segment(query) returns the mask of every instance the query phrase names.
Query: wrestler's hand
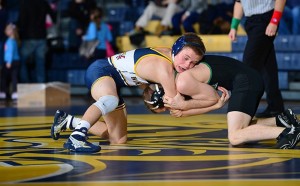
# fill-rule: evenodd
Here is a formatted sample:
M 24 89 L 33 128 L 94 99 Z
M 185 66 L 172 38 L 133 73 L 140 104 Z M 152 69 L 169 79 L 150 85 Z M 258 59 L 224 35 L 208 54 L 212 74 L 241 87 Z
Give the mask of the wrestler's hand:
M 230 95 L 227 89 L 223 88 L 225 87 L 218 86 L 218 90 L 222 92 L 222 95 L 221 95 L 219 100 L 218 101 L 215 106 L 216 106 L 218 110 L 220 108 L 222 107 L 226 104 L 230 97 Z
M 179 93 L 177 93 L 177 95 L 175 97 L 171 98 L 167 96 L 164 96 L 163 100 L 165 104 L 163 105 L 166 107 L 168 107 L 172 109 L 178 109 L 182 110 L 184 107 L 184 102 L 185 104 L 184 97 Z
M 173 109 L 170 110 L 170 115 L 174 117 L 182 117 L 183 114 L 181 110 Z

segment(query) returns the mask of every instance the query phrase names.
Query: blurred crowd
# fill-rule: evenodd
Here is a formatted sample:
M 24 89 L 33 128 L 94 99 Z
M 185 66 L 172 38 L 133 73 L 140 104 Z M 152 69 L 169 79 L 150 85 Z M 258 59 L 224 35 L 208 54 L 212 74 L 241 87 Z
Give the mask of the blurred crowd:
M 0 99 L 5 99 L 9 98 L 18 99 L 16 87 L 17 83 L 30 83 L 35 82 L 40 83 L 47 82 L 46 74 L 47 68 L 47 55 L 55 52 L 64 51 L 79 52 L 80 45 L 84 42 L 96 40 L 99 41 L 93 50 L 93 55 L 86 60 L 88 64 L 97 59 L 113 55 L 118 50 L 116 46 L 116 37 L 123 35 L 128 35 L 133 43 L 140 47 L 140 43 L 135 40 L 148 34 L 165 35 L 179 35 L 185 32 L 195 32 L 199 34 L 228 34 L 230 27 L 232 17 L 234 0 L 131 0 L 117 1 L 87 0 L 0 0 L 0 64 L 1 68 L 0 91 Z M 284 11 L 282 20 L 279 29 L 279 34 L 300 34 L 299 28 L 300 22 L 299 18 L 300 8 L 300 1 L 294 0 L 288 0 Z M 125 17 L 119 16 L 119 12 L 111 13 L 110 3 L 114 3 L 123 6 L 123 10 L 127 10 Z M 146 28 L 147 24 L 153 19 L 161 21 L 156 33 L 150 33 Z M 121 26 L 124 22 L 129 22 L 131 26 L 127 27 L 125 31 L 119 32 Z M 65 18 L 69 18 L 67 24 L 65 24 Z

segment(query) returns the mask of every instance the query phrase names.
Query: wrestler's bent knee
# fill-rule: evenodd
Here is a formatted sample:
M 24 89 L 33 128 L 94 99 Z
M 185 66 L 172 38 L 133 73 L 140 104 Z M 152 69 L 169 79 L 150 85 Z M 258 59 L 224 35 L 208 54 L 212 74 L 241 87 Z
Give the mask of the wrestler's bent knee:
M 228 139 L 230 144 L 234 146 L 239 145 L 243 143 L 242 139 L 238 137 L 238 135 L 231 134 L 231 136 L 229 133 Z
M 116 108 L 118 105 L 118 103 L 119 99 L 115 96 L 109 95 L 105 95 L 107 96 L 103 96 L 99 98 L 100 99 L 93 104 L 101 111 L 102 115 L 105 115 L 116 109 Z

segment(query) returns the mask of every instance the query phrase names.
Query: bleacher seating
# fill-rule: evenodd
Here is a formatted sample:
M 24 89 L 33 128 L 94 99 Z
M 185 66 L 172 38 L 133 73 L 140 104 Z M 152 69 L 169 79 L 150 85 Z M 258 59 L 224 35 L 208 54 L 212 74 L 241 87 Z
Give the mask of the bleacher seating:
M 134 24 L 138 17 L 142 14 L 144 6 L 138 6 L 143 1 L 132 0 L 132 7 L 122 4 L 118 4 L 113 6 L 108 6 L 105 10 L 106 21 L 112 26 L 112 31 L 115 38 L 116 44 L 118 51 L 116 52 L 121 52 L 131 50 L 135 48 L 135 46 L 131 45 L 129 38 L 126 34 L 134 28 Z M 293 83 L 293 87 L 295 87 L 295 83 L 289 81 L 296 72 L 300 72 L 300 35 L 278 35 L 274 42 L 278 64 L 279 74 L 279 83 L 280 89 L 290 91 L 290 83 Z M 84 86 L 84 73 L 87 66 L 84 58 L 79 57 L 77 53 L 65 52 L 67 53 L 53 53 L 50 68 L 47 75 L 48 81 L 59 81 L 68 82 L 75 86 Z M 208 54 L 216 54 L 228 56 L 242 61 L 243 57 L 243 53 L 247 39 L 246 33 L 240 24 L 238 31 L 238 38 L 236 42 L 231 42 L 227 35 L 200 35 L 206 46 Z M 163 36 L 159 37 L 154 35 L 149 35 L 144 39 L 147 47 L 162 46 L 171 47 L 173 43 L 179 36 Z M 158 29 L 159 21 L 154 19 L 148 25 L 145 29 L 151 33 L 155 34 Z
M 66 72 L 64 70 L 60 69 L 51 69 L 47 70 L 47 81 L 50 82 L 60 81 L 61 82 L 67 82 Z
M 245 45 L 247 41 L 247 36 L 238 36 L 237 40 L 233 42 L 232 43 L 232 52 L 243 52 L 245 47 Z
M 278 73 L 279 83 L 279 87 L 281 90 L 285 90 L 289 89 L 288 73 L 289 72 L 279 71 Z
M 79 86 L 83 86 L 85 85 L 84 78 L 85 69 L 87 68 L 87 63 L 86 59 L 78 55 L 78 53 L 72 52 L 59 52 L 61 53 L 56 53 L 52 54 L 52 58 L 50 68 L 47 72 L 47 81 L 51 82 L 52 81 L 58 81 L 70 83 L 72 85 Z
M 206 46 L 207 51 L 210 52 L 231 52 L 232 50 L 231 42 L 227 35 L 202 35 L 201 37 Z M 145 37 L 146 45 L 147 47 L 160 46 L 170 47 L 172 46 L 174 42 L 179 36 L 163 36 L 159 37 L 154 35 L 148 35 Z M 117 45 L 120 52 L 127 51 L 135 48 L 135 46 L 131 45 L 130 41 L 128 36 L 119 36 L 117 39 Z
M 83 69 L 87 67 L 86 59 L 78 55 L 78 53 L 74 52 L 62 52 L 58 53 L 53 53 L 52 56 L 51 69 Z
M 119 31 L 118 35 L 121 36 L 126 35 L 126 33 L 127 33 L 134 29 L 134 23 L 131 21 L 124 21 L 120 23 L 119 26 Z
M 71 84 L 71 85 L 80 86 L 85 86 L 85 72 L 87 72 L 83 69 L 81 70 L 68 70 L 67 73 L 67 82 Z
M 106 10 L 106 14 L 105 14 L 108 21 L 111 22 L 121 22 L 125 20 L 125 17 L 128 11 L 128 7 L 120 6 L 116 6 L 118 7 L 108 7 Z
M 300 50 L 300 35 L 280 35 L 278 36 L 277 36 L 274 42 L 275 48 L 277 51 L 284 52 L 299 52 Z
M 279 52 L 276 54 L 278 63 L 278 68 L 281 70 L 295 71 L 299 71 L 300 69 L 300 53 L 294 53 L 292 52 L 284 53 Z

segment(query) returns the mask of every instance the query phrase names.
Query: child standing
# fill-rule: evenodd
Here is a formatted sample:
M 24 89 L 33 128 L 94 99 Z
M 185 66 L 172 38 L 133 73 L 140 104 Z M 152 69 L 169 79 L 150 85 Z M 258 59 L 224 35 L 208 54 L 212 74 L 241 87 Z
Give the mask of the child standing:
M 19 38 L 16 26 L 13 24 L 8 24 L 5 29 L 5 33 L 8 38 L 7 39 L 4 46 L 4 64 L 2 69 L 1 78 L 2 79 L 1 84 L 1 90 L 0 94 L 1 94 L 5 97 L 1 97 L 4 99 L 8 97 L 10 97 L 6 95 L 10 95 L 10 84 L 12 89 L 11 99 L 16 100 L 18 96 L 17 95 L 18 72 L 20 56 L 18 50 L 19 42 Z
M 98 7 L 92 10 L 91 9 L 90 18 L 90 22 L 87 30 L 85 35 L 82 37 L 83 41 L 87 41 L 98 40 L 99 42 L 93 54 L 89 60 L 89 63 L 91 63 L 98 59 L 106 58 L 107 56 L 107 42 L 110 43 L 114 40 L 113 39 L 112 34 L 109 28 L 109 25 L 102 19 L 103 17 L 103 12 L 102 8 Z

